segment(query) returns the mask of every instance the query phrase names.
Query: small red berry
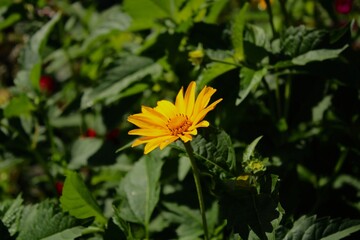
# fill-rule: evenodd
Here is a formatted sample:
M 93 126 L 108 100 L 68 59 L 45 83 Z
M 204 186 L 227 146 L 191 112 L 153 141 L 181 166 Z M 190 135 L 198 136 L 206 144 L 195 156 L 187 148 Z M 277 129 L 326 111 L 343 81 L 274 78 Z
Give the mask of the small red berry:
M 41 77 L 39 83 L 40 90 L 45 93 L 48 94 L 50 94 L 54 92 L 55 88 L 55 83 L 53 79 L 49 76 L 44 75 L 42 76 Z
M 84 136 L 86 137 L 93 138 L 97 136 L 97 134 L 95 130 L 91 128 L 88 128 L 85 133 Z
M 61 181 L 56 181 L 55 186 L 58 196 L 61 196 L 62 194 L 64 183 Z
M 350 0 L 336 0 L 335 3 L 335 8 L 338 13 L 343 14 L 347 14 L 351 11 L 352 7 L 352 2 L 354 1 Z

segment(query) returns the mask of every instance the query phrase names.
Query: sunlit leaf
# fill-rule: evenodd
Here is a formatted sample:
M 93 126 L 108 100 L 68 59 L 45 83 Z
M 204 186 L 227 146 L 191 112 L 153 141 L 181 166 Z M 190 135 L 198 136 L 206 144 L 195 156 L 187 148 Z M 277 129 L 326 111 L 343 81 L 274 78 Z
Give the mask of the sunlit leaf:
M 100 208 L 91 194 L 87 188 L 80 175 L 76 172 L 68 171 L 66 175 L 66 179 L 65 180 L 61 198 L 60 199 L 61 205 L 63 210 L 69 212 L 73 216 L 77 218 L 82 219 L 93 217 L 95 217 L 95 221 L 104 224 L 107 222 L 106 218 L 104 217 Z
M 246 57 L 244 54 L 244 48 L 243 44 L 245 23 L 246 23 L 246 13 L 249 6 L 250 5 L 246 2 L 239 12 L 237 14 L 233 23 L 232 28 L 231 38 L 234 49 L 235 50 L 234 57 L 238 62 L 244 61 Z
M 241 160 L 246 161 L 252 160 L 251 159 L 252 155 L 253 156 L 255 152 L 255 148 L 256 146 L 263 136 L 259 136 L 259 137 L 252 141 L 246 148 L 243 154 L 243 159 Z
M 85 227 L 79 226 L 75 227 L 73 227 L 62 231 L 47 237 L 40 239 L 43 240 L 72 240 L 77 238 L 81 236 L 82 235 L 82 231 L 86 228 Z
M 30 115 L 33 110 L 35 110 L 35 107 L 29 98 L 25 95 L 20 95 L 11 99 L 10 103 L 8 104 L 4 110 L 4 116 L 7 118 L 23 116 Z
M 233 59 L 229 59 L 231 58 L 223 60 L 226 61 L 224 62 L 229 61 L 229 64 L 215 62 L 208 65 L 206 70 L 204 70 L 203 74 L 199 76 L 199 78 L 197 81 L 199 89 L 200 89 L 207 85 L 216 78 L 227 72 L 236 68 L 238 67 L 234 64 L 233 63 Z

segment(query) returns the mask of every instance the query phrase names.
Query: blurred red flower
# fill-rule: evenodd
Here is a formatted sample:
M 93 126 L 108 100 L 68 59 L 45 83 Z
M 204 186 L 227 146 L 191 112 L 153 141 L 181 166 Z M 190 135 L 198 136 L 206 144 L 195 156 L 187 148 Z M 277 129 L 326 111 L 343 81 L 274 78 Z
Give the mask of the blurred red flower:
M 48 94 L 50 94 L 54 92 L 55 88 L 55 83 L 53 79 L 49 76 L 44 75 L 42 76 L 41 77 L 39 83 L 40 90 L 45 93 Z
M 97 134 L 95 130 L 91 128 L 88 128 L 85 133 L 84 136 L 86 137 L 93 138 L 97 136 Z
M 351 0 L 336 0 L 335 3 L 335 8 L 338 13 L 343 14 L 347 14 L 351 11 L 352 7 L 352 5 L 353 1 Z

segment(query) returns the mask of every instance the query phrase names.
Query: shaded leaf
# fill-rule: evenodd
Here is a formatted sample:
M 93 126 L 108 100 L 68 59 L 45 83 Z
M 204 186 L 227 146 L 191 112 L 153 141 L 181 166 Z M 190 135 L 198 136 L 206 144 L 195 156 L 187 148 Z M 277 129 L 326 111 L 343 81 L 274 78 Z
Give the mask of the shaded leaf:
M 339 49 L 324 49 L 314 50 L 307 52 L 292 59 L 291 62 L 295 65 L 301 65 L 299 66 L 305 65 L 310 62 L 319 61 L 321 61 L 329 59 L 337 58 L 341 52 L 345 50 L 348 46 L 349 45 L 345 45 L 343 48 Z
M 261 81 L 264 76 L 265 76 L 267 72 L 267 68 L 263 68 L 259 70 L 254 70 L 246 67 L 242 67 L 240 73 L 240 89 L 238 97 L 235 104 L 238 105 L 245 99 L 250 92 L 255 90 Z
M 5 209 L 1 209 L 1 219 L 2 223 L 9 229 L 7 229 L 11 236 L 12 236 L 19 230 L 20 220 L 23 209 L 23 199 L 21 194 L 19 194 L 16 199 L 12 201 L 10 205 Z
M 75 141 L 71 149 L 71 160 L 68 166 L 70 170 L 71 169 L 78 169 L 79 167 L 87 165 L 89 158 L 95 154 L 101 147 L 103 144 L 103 140 L 94 138 L 79 138 L 79 139 Z
M 61 205 L 63 210 L 69 212 L 73 216 L 77 218 L 82 219 L 93 217 L 95 217 L 95 221 L 104 224 L 107 222 L 106 218 L 104 217 L 100 208 L 91 194 L 87 188 L 80 175 L 76 172 L 68 171 L 66 174 L 66 178 L 65 180 L 61 198 L 60 199 Z
M 236 180 L 230 180 L 224 181 L 221 189 L 223 189 L 223 193 L 219 201 L 220 208 L 222 215 L 228 222 L 227 227 L 234 230 L 234 233 L 238 233 L 244 239 L 248 239 L 250 233 L 253 232 L 257 235 L 257 238 L 263 239 L 267 239 L 266 233 L 270 233 L 273 232 L 272 222 L 281 216 L 278 209 L 278 181 L 277 176 L 273 175 L 274 176 L 265 175 L 260 180 L 260 189 L 258 193 L 255 188 L 245 188 Z
M 223 177 L 231 175 L 230 172 L 236 168 L 236 162 L 235 153 L 232 144 L 230 136 L 224 131 L 220 130 L 213 130 L 202 135 L 204 136 L 199 135 L 191 142 L 194 152 L 196 156 L 208 169 L 211 172 L 222 178 Z
M 138 162 L 136 162 L 132 170 L 128 172 L 121 182 L 120 186 L 118 191 L 122 201 L 118 209 L 119 209 L 120 217 L 125 220 L 128 221 L 141 224 L 145 226 L 148 225 L 153 211 L 159 199 L 160 189 L 159 180 L 161 173 L 163 162 L 160 158 L 154 158 L 145 154 Z
M 20 62 L 22 69 L 18 73 L 14 82 L 18 86 L 24 90 L 35 89 L 39 89 L 39 83 L 41 71 L 42 59 L 42 52 L 48 37 L 55 24 L 60 20 L 61 14 L 58 13 L 52 17 L 52 19 L 33 35 L 22 52 L 20 56 Z M 31 85 L 28 84 L 31 83 Z
M 118 60 L 114 62 L 114 66 L 106 72 L 106 75 L 102 78 L 102 82 L 96 87 L 88 90 L 84 94 L 81 100 L 81 108 L 87 108 L 92 106 L 96 103 L 100 101 L 105 101 L 106 104 L 109 104 L 118 99 L 122 97 L 137 93 L 139 91 L 131 91 L 126 93 L 123 93 L 130 85 L 141 80 L 145 77 L 149 75 L 155 75 L 161 73 L 161 68 L 159 64 L 155 63 L 152 59 L 143 57 L 133 56 L 129 56 Z
M 78 224 L 77 220 L 67 214 L 63 213 L 59 207 L 49 200 L 46 200 L 36 205 L 28 206 L 24 209 L 24 213 L 21 222 L 21 226 L 19 234 L 17 238 L 19 240 L 36 240 L 49 237 L 57 234 L 75 226 Z
M 285 236 L 280 235 L 276 236 L 286 240 L 297 240 L 324 239 L 328 240 L 333 239 L 333 240 L 342 238 L 348 236 L 353 233 L 360 231 L 360 220 L 338 219 L 322 218 L 318 218 L 314 215 L 312 216 L 303 216 L 294 222 L 292 228 L 288 230 Z M 281 230 L 277 232 L 284 234 L 284 229 Z

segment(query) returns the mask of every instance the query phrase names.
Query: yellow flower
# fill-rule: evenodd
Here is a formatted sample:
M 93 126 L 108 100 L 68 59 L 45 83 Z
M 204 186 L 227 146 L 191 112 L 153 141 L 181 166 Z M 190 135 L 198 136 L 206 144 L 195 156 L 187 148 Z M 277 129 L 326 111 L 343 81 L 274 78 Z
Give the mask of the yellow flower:
M 182 87 L 177 95 L 174 105 L 172 102 L 165 100 L 158 101 L 157 106 L 153 108 L 142 106 L 142 112 L 128 117 L 128 121 L 139 127 L 140 128 L 129 131 L 129 135 L 137 135 L 142 136 L 134 141 L 132 147 L 137 146 L 141 144 L 145 144 L 144 154 L 146 154 L 158 147 L 161 149 L 180 138 L 182 141 L 187 142 L 192 140 L 192 135 L 197 135 L 197 128 L 202 127 L 208 127 L 210 122 L 203 120 L 207 113 L 215 108 L 215 106 L 223 99 L 219 99 L 208 106 L 211 97 L 216 91 L 216 89 L 209 87 L 204 87 L 196 98 L 195 94 L 196 84 L 193 80 L 189 85 L 184 95 Z
M 202 49 L 199 49 L 192 51 L 188 53 L 189 61 L 192 62 L 193 65 L 200 65 L 204 57 L 204 53 Z

